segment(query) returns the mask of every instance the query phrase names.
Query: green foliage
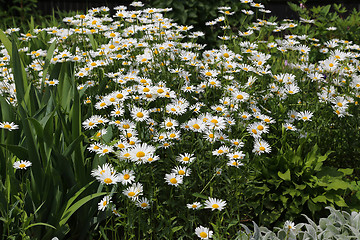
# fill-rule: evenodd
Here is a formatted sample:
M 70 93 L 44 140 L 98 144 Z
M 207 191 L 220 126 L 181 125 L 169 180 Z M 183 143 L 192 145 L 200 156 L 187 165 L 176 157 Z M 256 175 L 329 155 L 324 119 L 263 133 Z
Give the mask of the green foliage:
M 3 27 L 5 26 L 9 27 L 13 25 L 18 26 L 22 25 L 22 24 L 26 23 L 27 20 L 34 17 L 35 16 L 39 13 L 37 9 L 37 0 L 15 0 L 11 1 L 1 0 L 0 3 L 0 16 L 2 20 L 1 26 Z
M 276 157 L 265 157 L 254 161 L 250 164 L 252 170 L 249 174 L 249 180 L 246 185 L 245 194 L 248 198 L 249 208 L 253 207 L 255 213 L 259 218 L 259 223 L 267 225 L 272 223 L 279 219 L 290 219 L 303 213 L 311 213 L 314 219 L 318 217 L 315 213 L 319 214 L 325 207 L 329 205 L 341 207 L 348 207 L 343 197 L 345 193 L 355 190 L 356 182 L 353 186 L 345 179 L 352 174 L 352 169 L 338 169 L 323 165 L 327 161 L 332 152 L 328 152 L 324 155 L 320 154 L 317 145 L 308 151 L 304 149 L 305 141 L 295 150 L 288 146 L 284 136 L 282 140 L 283 144 Z
M 331 240 L 334 239 L 360 239 L 360 234 L 359 230 L 360 224 L 360 213 L 354 211 L 350 213 L 337 210 L 331 207 L 326 207 L 326 209 L 330 210 L 330 214 L 325 218 L 321 218 L 318 225 L 305 215 L 303 215 L 306 219 L 308 223 L 299 223 L 295 225 L 287 220 L 283 228 L 276 228 L 272 231 L 265 227 L 260 227 L 253 221 L 254 229 L 252 232 L 246 225 L 242 225 L 242 227 L 245 231 L 240 230 L 235 240 L 283 240 L 291 239 L 295 240 L 310 239 L 308 240 L 325 239 Z

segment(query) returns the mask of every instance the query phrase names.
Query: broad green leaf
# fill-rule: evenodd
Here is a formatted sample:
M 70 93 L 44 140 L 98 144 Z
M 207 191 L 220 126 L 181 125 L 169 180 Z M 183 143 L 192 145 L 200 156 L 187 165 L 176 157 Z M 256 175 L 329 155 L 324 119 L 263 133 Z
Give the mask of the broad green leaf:
M 70 206 L 83 191 L 93 183 L 95 182 L 95 180 L 89 183 L 85 186 L 80 189 L 74 196 L 69 199 L 66 206 L 64 210 L 64 212 L 68 210 Z
M 28 159 L 28 151 L 27 149 L 23 147 L 18 145 L 14 145 L 4 144 L 0 143 L 0 146 L 10 151 L 11 152 L 20 159 L 23 160 Z
M 326 203 L 327 202 L 327 198 L 324 196 L 318 196 L 314 198 L 312 198 L 312 200 L 314 203 L 321 202 Z
M 56 45 L 56 41 L 53 41 L 49 48 L 48 47 L 47 53 L 45 59 L 45 63 L 43 69 L 43 75 L 42 82 L 43 84 L 47 75 L 48 70 L 50 63 L 50 61 L 53 55 Z
M 350 187 L 350 184 L 349 183 L 339 179 L 337 179 L 333 180 L 329 185 L 328 183 L 326 188 L 325 188 L 327 191 L 332 189 L 336 190 L 340 189 L 344 189 L 344 190 Z
M 344 173 L 344 175 L 351 175 L 353 173 L 354 169 L 348 168 L 344 169 L 339 169 L 337 170 Z
M 291 181 L 291 177 L 290 170 L 289 168 L 285 173 L 280 173 L 282 172 L 278 171 L 278 176 L 282 179 L 286 181 Z
M 108 193 L 104 192 L 100 192 L 102 193 L 98 193 L 92 194 L 83 198 L 77 202 L 72 205 L 68 210 L 64 212 L 59 223 L 60 226 L 64 225 L 72 215 L 73 214 L 82 206 L 89 201 L 100 196 L 106 195 Z
M 23 74 L 25 71 L 21 61 L 15 41 L 13 39 L 12 46 L 12 55 L 11 59 L 13 71 L 15 85 L 16 87 L 16 92 L 17 100 L 20 104 L 24 98 L 26 90 L 27 90 L 28 86 L 26 79 L 26 74 Z
M 11 41 L 7 38 L 6 34 L 1 30 L 0 31 L 0 39 L 1 41 L 5 47 L 7 51 L 10 56 L 11 58 L 12 56 L 12 45 Z

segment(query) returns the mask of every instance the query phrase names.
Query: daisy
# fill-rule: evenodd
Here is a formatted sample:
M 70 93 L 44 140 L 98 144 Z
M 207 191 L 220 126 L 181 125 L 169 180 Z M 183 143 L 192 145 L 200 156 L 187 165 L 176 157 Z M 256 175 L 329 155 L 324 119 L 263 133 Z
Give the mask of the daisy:
M 309 111 L 305 111 L 303 112 L 299 112 L 297 118 L 302 120 L 305 121 L 311 121 L 311 118 L 313 115 L 314 114 Z
M 100 183 L 108 185 L 113 184 L 117 184 L 118 181 L 119 183 L 119 176 L 114 169 L 110 164 L 107 163 L 102 166 L 103 167 L 98 166 L 98 168 L 93 170 L 92 169 L 91 175 L 97 179 Z
M 165 178 L 164 178 L 169 185 L 178 186 L 178 185 L 183 183 L 183 176 L 181 175 L 179 175 L 175 173 L 171 173 L 169 174 L 165 174 Z
M 136 201 L 136 205 L 141 208 L 144 209 L 149 209 L 150 207 L 149 200 L 147 198 L 143 197 L 142 198 Z
M 214 231 L 212 231 L 208 228 L 201 226 L 199 228 L 198 226 L 195 230 L 196 235 L 201 239 L 208 239 L 212 238 L 213 232 Z
M 194 161 L 195 159 L 194 155 L 189 153 L 183 153 L 185 154 L 180 154 L 177 158 L 176 156 L 176 160 L 182 163 L 188 164 Z
M 132 185 L 127 188 L 128 189 L 123 190 L 123 194 L 132 200 L 135 201 L 137 200 L 139 196 L 143 194 L 143 187 L 141 183 L 133 183 Z
M 217 210 L 221 211 L 222 210 L 224 209 L 226 205 L 226 201 L 219 199 L 209 197 L 209 199 L 205 201 L 204 205 L 206 206 L 203 208 L 208 208 L 212 210 L 212 211 Z
M 191 169 L 190 169 L 186 167 L 177 166 L 177 168 L 176 166 L 173 170 L 172 168 L 172 173 L 174 173 L 181 176 L 190 176 L 191 172 Z
M 54 80 L 46 81 L 45 82 L 45 83 L 51 86 L 53 86 L 58 85 L 59 81 L 60 80 L 52 79 Z
M 178 126 L 178 122 L 175 120 L 170 118 L 166 118 L 168 119 L 165 119 L 163 123 L 165 128 L 168 129 L 174 129 Z
M 33 164 L 29 161 L 25 160 L 22 160 L 14 162 L 13 167 L 16 169 L 26 169 L 26 168 L 31 166 Z
M 240 113 L 240 116 L 242 120 L 250 120 L 252 116 L 252 115 L 247 112 L 244 112 Z
M 119 212 L 116 208 L 116 206 L 112 206 L 112 210 L 111 208 L 113 214 L 119 217 L 121 216 Z
M 292 123 L 288 122 L 286 123 L 284 123 L 283 126 L 286 130 L 292 131 L 296 131 L 297 129 Z
M 239 139 L 231 139 L 230 141 L 233 147 L 238 148 L 240 148 L 244 146 L 244 143 Z
M 106 208 L 111 202 L 111 197 L 109 196 L 105 196 L 98 204 L 98 210 L 100 211 L 104 211 Z
M 120 174 L 119 172 L 119 179 L 120 181 L 123 185 L 132 184 L 135 179 L 135 172 L 132 170 L 128 170 L 127 169 L 123 170 Z
M 228 166 L 239 168 L 239 167 L 244 165 L 244 164 L 237 160 L 229 160 L 227 163 Z
M 6 129 L 10 131 L 17 129 L 18 129 L 18 125 L 15 125 L 12 121 L 11 123 L 7 122 L 3 122 L 2 124 L 0 121 L 0 128 Z
M 131 112 L 131 114 L 132 118 L 136 121 L 138 121 L 142 122 L 148 119 L 149 117 L 149 111 L 141 108 L 135 107 L 134 107 Z
M 193 118 L 194 119 L 190 119 L 187 124 L 189 127 L 189 129 L 195 132 L 203 132 L 206 126 L 204 122 L 201 119 Z
M 244 159 L 245 155 L 242 151 L 235 151 L 237 152 L 229 153 L 226 154 L 229 159 L 232 160 Z
M 295 226 L 294 222 L 287 220 L 284 225 L 284 229 L 288 231 L 293 231 L 295 230 Z
M 104 144 L 100 144 L 102 145 L 99 145 L 99 149 L 95 150 L 96 153 L 100 155 L 98 156 L 105 156 L 103 155 L 108 154 L 112 152 L 113 152 L 113 148 L 114 147 L 110 146 Z
M 271 148 L 269 144 L 266 141 L 259 139 L 257 140 L 256 140 L 254 145 L 253 152 L 257 155 L 261 155 L 263 153 L 267 153 L 271 152 Z
M 193 210 L 198 209 L 202 206 L 200 202 L 195 202 L 191 204 L 187 204 L 187 208 L 192 209 Z

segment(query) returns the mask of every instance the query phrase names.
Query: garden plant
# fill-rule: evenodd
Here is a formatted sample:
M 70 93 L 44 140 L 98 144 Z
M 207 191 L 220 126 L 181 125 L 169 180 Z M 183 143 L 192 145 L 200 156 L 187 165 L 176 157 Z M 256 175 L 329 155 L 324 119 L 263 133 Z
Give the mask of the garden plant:
M 356 10 L 345 16 L 345 9 L 340 5 L 304 8 L 306 2 L 291 7 L 299 14 L 299 19 L 276 20 L 264 4 L 248 0 L 240 0 L 234 9 L 225 5 L 215 7 L 216 16 L 205 23 L 217 39 L 210 46 L 206 44 L 207 35 L 193 26 L 173 21 L 170 6 L 162 8 L 147 6 L 138 1 L 112 9 L 102 6 L 52 22 L 51 26 L 37 26 L 32 19 L 27 25 L 0 30 L 0 62 L 0 233 L 3 239 L 358 239 L 360 199 L 359 184 L 360 128 L 359 111 L 360 89 L 359 33 L 360 15 Z

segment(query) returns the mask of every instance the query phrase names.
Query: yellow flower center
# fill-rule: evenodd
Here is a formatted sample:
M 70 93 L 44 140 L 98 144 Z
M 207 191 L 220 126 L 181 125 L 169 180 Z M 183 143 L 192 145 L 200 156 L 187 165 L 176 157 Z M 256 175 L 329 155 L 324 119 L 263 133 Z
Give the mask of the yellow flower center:
M 147 208 L 148 204 L 144 202 L 142 204 L 141 202 L 141 207 L 145 208 L 146 206 Z
M 165 125 L 168 127 L 172 127 L 173 125 L 173 123 L 171 122 L 169 122 Z
M 265 147 L 262 146 L 258 149 L 261 151 L 265 151 Z
M 214 124 L 217 124 L 219 122 L 215 119 L 213 119 L 210 121 Z
M 212 207 L 216 209 L 220 207 L 219 206 L 218 204 L 213 204 Z
M 7 124 L 6 124 L 2 127 L 9 129 L 11 129 L 11 125 Z
M 135 194 L 134 192 L 130 192 L 129 191 L 128 196 L 132 197 L 136 195 Z
M 201 238 L 206 238 L 207 237 L 207 233 L 203 232 L 202 232 L 199 234 Z
M 130 175 L 128 174 L 126 174 L 122 177 L 126 180 L 128 180 L 130 177 Z
M 24 168 L 26 165 L 22 163 L 22 164 L 19 165 L 19 168 Z
M 136 115 L 137 117 L 141 118 L 145 115 L 141 112 L 138 112 Z
M 105 178 L 104 181 L 107 185 L 108 184 L 112 183 L 112 179 L 110 178 Z
M 196 129 L 200 129 L 200 126 L 198 124 L 194 124 L 193 127 Z
M 141 151 L 139 152 L 135 155 L 139 158 L 146 156 L 145 155 L 145 153 Z
M 260 125 L 256 128 L 261 131 L 262 130 L 265 128 L 261 125 Z
M 183 170 L 179 170 L 178 173 L 180 175 L 184 175 L 185 173 L 185 171 Z
M 171 178 L 170 181 L 172 184 L 176 184 L 178 181 L 177 182 L 176 178 Z

